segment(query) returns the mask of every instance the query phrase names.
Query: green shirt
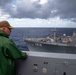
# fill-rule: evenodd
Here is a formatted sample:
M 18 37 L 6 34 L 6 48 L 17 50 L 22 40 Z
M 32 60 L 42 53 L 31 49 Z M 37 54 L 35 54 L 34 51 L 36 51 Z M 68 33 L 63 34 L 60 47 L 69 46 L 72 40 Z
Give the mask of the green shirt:
M 27 55 L 19 50 L 19 49 L 14 42 L 10 39 L 9 39 L 8 35 L 4 32 L 0 30 L 0 75 L 14 75 L 14 72 L 15 68 L 14 70 L 15 65 L 14 67 L 15 62 L 14 64 L 15 60 L 19 59 L 23 59 L 27 57 Z

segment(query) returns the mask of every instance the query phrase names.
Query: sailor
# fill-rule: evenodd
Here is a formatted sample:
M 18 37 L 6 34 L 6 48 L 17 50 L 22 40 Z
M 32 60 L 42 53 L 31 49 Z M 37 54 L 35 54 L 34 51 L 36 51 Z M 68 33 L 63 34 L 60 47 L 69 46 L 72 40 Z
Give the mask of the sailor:
M 7 22 L 9 21 L 1 21 L 0 24 L 0 75 L 16 75 L 14 74 L 15 72 L 15 68 L 14 70 L 15 64 L 15 60 L 19 59 L 23 59 L 27 58 L 28 54 L 27 56 L 27 53 L 24 53 L 20 51 L 20 50 L 16 45 L 9 37 L 11 33 L 11 30 L 14 28 Z

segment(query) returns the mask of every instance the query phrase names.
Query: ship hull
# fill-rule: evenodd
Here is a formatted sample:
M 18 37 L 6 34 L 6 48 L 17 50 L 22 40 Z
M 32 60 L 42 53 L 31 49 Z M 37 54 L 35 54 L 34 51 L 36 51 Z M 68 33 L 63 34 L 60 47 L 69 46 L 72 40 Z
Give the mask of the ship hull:
M 44 52 L 48 52 L 61 53 L 69 53 L 76 54 L 76 47 L 74 46 L 66 46 L 54 44 L 48 44 L 50 43 L 46 44 L 48 43 L 43 43 L 31 41 L 25 40 L 26 43 L 29 49 L 29 51 L 33 51 Z

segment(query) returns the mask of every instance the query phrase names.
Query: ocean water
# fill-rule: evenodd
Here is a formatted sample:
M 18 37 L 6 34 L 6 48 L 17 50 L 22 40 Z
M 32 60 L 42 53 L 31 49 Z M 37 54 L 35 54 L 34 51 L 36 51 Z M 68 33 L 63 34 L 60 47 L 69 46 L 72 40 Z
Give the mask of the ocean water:
M 53 33 L 54 28 L 14 28 L 11 33 L 10 37 L 16 44 L 20 49 L 20 50 L 27 51 L 29 50 L 26 43 L 24 42 L 24 38 L 28 37 L 29 38 L 38 38 L 36 37 L 40 38 L 38 37 L 44 37 L 51 36 Z M 56 28 L 56 33 L 61 35 L 63 34 L 70 35 L 68 36 L 72 35 L 73 31 L 76 31 L 76 28 Z

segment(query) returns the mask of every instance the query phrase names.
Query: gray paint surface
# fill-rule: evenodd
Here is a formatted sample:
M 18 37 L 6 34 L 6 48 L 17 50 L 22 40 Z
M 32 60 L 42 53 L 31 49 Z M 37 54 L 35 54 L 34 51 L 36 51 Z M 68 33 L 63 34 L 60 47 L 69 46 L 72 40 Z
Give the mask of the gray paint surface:
M 76 55 L 74 54 L 70 54 L 56 53 L 50 53 L 46 52 L 48 53 L 42 52 L 35 52 L 29 51 L 29 55 L 27 59 L 25 60 L 18 60 L 16 63 L 16 75 L 76 75 L 76 70 L 75 72 L 76 68 Z

